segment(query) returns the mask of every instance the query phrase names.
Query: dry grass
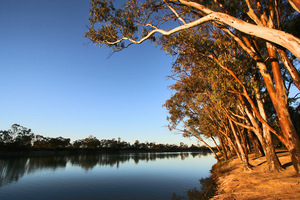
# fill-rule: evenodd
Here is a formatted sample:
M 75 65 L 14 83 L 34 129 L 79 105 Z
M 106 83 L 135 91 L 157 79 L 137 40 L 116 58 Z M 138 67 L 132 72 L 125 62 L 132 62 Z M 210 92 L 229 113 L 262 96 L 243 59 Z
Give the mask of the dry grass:
M 296 176 L 292 165 L 290 157 L 287 151 L 277 151 L 277 154 L 282 165 L 286 169 L 278 173 L 269 173 L 267 170 L 266 160 L 265 157 L 256 158 L 252 153 L 249 157 L 249 161 L 252 166 L 253 164 L 253 172 L 244 172 L 240 161 L 236 158 L 229 162 L 225 163 L 220 167 L 216 167 L 217 185 L 217 195 L 211 199 L 215 200 L 226 199 L 230 200 L 237 199 L 237 200 L 244 199 L 250 200 L 259 199 L 273 199 L 271 200 L 280 199 L 300 199 L 300 176 Z

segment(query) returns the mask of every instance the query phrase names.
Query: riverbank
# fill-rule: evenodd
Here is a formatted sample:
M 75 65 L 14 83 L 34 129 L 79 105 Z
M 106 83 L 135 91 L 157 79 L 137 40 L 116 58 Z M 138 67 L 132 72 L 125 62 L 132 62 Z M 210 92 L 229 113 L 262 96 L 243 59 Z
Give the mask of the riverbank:
M 110 153 L 108 154 L 136 153 L 172 153 L 176 152 L 189 153 L 189 152 L 196 153 L 210 153 L 210 149 L 194 150 L 180 150 L 182 151 L 176 150 L 170 151 L 163 150 L 157 149 L 159 150 L 145 150 L 141 149 L 139 150 L 135 149 L 131 150 L 107 149 L 101 149 L 103 150 L 97 149 L 63 149 L 55 150 L 33 149 L 26 149 L 28 150 L 18 151 L 1 151 L 0 149 L 0 158 L 22 157 L 51 156 L 62 156 L 77 155 L 98 154 L 103 154 Z
M 244 172 L 241 164 L 238 158 L 234 158 L 229 161 L 223 163 L 214 165 L 212 172 L 212 176 L 215 180 L 217 187 L 216 197 L 215 195 L 211 200 L 238 199 L 248 200 L 251 199 L 300 199 L 300 175 L 296 176 L 291 161 L 291 159 L 288 152 L 284 150 L 276 151 L 280 161 L 284 168 L 284 170 L 279 173 L 272 173 L 268 172 L 265 157 L 257 157 L 253 154 L 249 154 L 249 161 L 253 168 L 253 172 Z

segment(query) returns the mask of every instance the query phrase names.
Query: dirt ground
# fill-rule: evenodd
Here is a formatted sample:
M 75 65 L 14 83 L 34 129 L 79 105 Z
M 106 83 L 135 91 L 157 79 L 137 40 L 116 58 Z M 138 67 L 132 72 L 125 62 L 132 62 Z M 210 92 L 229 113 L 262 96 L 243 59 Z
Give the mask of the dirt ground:
M 293 166 L 292 166 L 290 157 L 287 151 L 282 150 L 277 152 L 277 154 L 281 163 L 285 169 L 278 173 L 271 173 L 267 172 L 267 168 L 266 161 L 265 157 L 258 157 L 258 158 L 251 154 L 249 157 L 249 161 L 252 166 L 253 164 L 253 172 L 244 172 L 240 161 L 236 158 L 229 162 L 225 164 L 218 169 L 217 177 L 217 194 L 211 199 L 216 200 L 224 199 L 231 200 L 235 199 L 240 200 L 268 199 L 272 200 L 283 199 L 295 199 L 300 200 L 300 175 L 296 176 Z

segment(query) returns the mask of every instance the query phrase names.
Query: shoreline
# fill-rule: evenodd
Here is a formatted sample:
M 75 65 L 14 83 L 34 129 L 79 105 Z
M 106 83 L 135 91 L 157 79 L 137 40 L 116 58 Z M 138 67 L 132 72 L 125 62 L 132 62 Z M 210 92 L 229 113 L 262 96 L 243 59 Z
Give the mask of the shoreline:
M 190 152 L 194 153 L 201 152 L 210 153 L 210 151 L 205 149 L 206 150 L 182 150 L 180 151 L 176 150 L 172 151 L 154 150 L 104 150 L 84 149 L 72 149 L 67 150 L 65 149 L 55 150 L 51 150 L 35 149 L 37 150 L 30 149 L 32 150 L 16 151 L 0 151 L 0 158 L 21 157 L 25 157 L 46 156 L 62 156 L 75 155 L 100 154 L 104 154 L 108 153 L 110 154 L 135 153 L 161 153 L 159 152 L 168 153 L 179 152 L 186 153 L 190 153 Z
M 284 170 L 278 173 L 271 173 L 267 171 L 266 157 L 257 157 L 253 154 L 249 154 L 249 161 L 252 166 L 252 172 L 243 172 L 242 165 L 236 156 L 226 161 L 213 165 L 211 172 L 212 173 L 211 177 L 214 181 L 216 185 L 216 194 L 210 200 L 236 199 L 240 200 L 241 199 L 247 200 L 254 199 L 300 199 L 300 176 L 296 174 L 294 169 L 291 163 L 291 159 L 288 152 L 285 150 L 277 150 L 276 153 L 284 169 Z

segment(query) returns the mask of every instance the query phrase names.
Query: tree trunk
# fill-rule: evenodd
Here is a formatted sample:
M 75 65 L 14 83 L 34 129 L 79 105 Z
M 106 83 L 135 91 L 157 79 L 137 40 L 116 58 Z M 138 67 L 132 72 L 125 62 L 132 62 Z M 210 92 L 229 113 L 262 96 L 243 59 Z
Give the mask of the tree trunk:
M 230 147 L 232 150 L 231 151 L 233 156 L 235 156 L 236 155 L 239 159 L 242 163 L 242 161 L 241 156 L 239 152 L 237 147 L 230 137 L 227 139 L 229 139 Z
M 238 136 L 231 120 L 229 118 L 230 127 L 231 125 L 232 132 L 236 141 L 238 149 L 240 154 L 240 158 L 243 165 L 244 171 L 252 171 L 251 167 L 249 163 L 248 158 L 246 154 L 242 145 Z
M 283 31 L 267 27 L 255 25 L 244 21 L 224 13 L 215 12 L 200 4 L 192 1 L 184 0 L 179 0 L 179 2 L 185 5 L 193 7 L 208 15 L 206 16 L 187 24 L 182 25 L 181 27 L 188 28 L 193 27 L 210 20 L 214 20 L 228 25 L 248 35 L 256 36 L 265 40 L 282 46 L 287 49 L 299 59 L 300 59 L 300 39 L 294 36 Z M 170 31 L 171 33 L 176 32 L 178 28 L 174 29 Z M 165 35 L 167 34 L 161 33 Z
M 266 144 L 265 145 L 265 152 L 269 171 L 273 172 L 277 172 L 283 169 L 280 162 L 276 154 L 272 139 L 270 131 L 268 127 L 263 124 L 262 123 L 263 129 L 263 136 L 265 140 Z M 260 93 L 259 94 L 259 90 L 257 87 L 253 90 L 255 90 L 255 94 L 259 111 L 263 119 L 267 121 L 267 118 L 263 104 Z
M 287 108 L 287 97 L 285 93 L 284 94 L 285 89 L 283 83 L 282 77 L 280 73 L 280 69 L 277 61 L 277 57 L 273 56 L 272 47 L 267 50 L 271 52 L 270 59 L 272 64 L 272 68 L 275 80 L 276 90 L 275 90 L 272 78 L 269 73 L 264 61 L 255 50 L 250 49 L 255 49 L 248 41 L 247 45 L 251 46 L 249 48 L 237 37 L 232 34 L 231 35 L 242 48 L 257 62 L 257 66 L 264 80 L 266 87 L 277 113 L 281 127 L 282 135 L 277 133 L 276 135 L 281 142 L 287 147 L 291 155 L 292 161 L 295 169 L 297 173 L 299 173 L 300 163 L 300 145 L 299 138 L 293 125 Z M 246 43 L 248 38 L 243 37 L 245 40 Z M 280 90 L 279 95 L 277 90 Z M 274 65 L 275 62 L 278 65 Z M 270 47 L 270 43 L 268 43 Z M 298 47 L 298 51 L 300 52 Z
M 250 131 L 248 129 L 247 132 L 245 132 L 246 139 L 247 149 L 249 153 L 251 153 L 251 149 L 250 144 L 249 135 Z
M 299 73 L 287 56 L 285 51 L 280 47 L 278 47 L 277 50 L 285 67 L 288 71 L 293 81 L 295 86 L 300 90 L 300 75 Z
M 211 138 L 213 141 L 215 145 L 219 152 L 221 152 L 221 151 L 215 140 L 213 136 L 211 136 Z
M 219 163 L 220 160 L 216 153 L 215 152 L 210 146 L 210 145 L 207 144 L 201 137 L 196 134 L 193 134 L 193 135 L 207 146 L 215 156 L 215 157 Z
M 227 155 L 231 157 L 231 156 L 235 156 L 236 154 L 236 152 L 233 146 L 230 136 L 224 135 L 223 139 L 222 137 L 224 145 L 226 149 Z
M 223 159 L 228 160 L 227 149 L 225 146 L 223 139 L 223 137 L 221 136 L 219 136 L 219 140 L 221 144 L 222 148 L 222 151 Z
M 247 157 L 248 157 L 249 152 L 247 146 L 246 136 L 245 133 L 244 128 L 242 128 L 244 130 L 240 130 L 240 129 L 238 126 L 237 129 L 240 137 L 241 143 L 242 146 Z
M 299 13 L 300 13 L 300 1 L 298 0 L 288 0 L 288 1 L 293 8 Z
M 284 145 L 288 148 L 291 155 L 292 162 L 295 169 L 296 173 L 299 173 L 300 163 L 300 144 L 298 135 L 290 117 L 288 109 L 287 94 L 286 94 L 284 82 L 281 74 L 280 67 L 278 63 L 276 52 L 273 45 L 267 42 L 267 46 L 269 55 L 271 62 L 276 88 L 275 94 L 270 94 L 268 87 L 267 88 L 271 98 L 272 102 L 274 105 L 279 121 L 281 127 L 282 133 L 285 139 Z
M 249 137 L 252 143 L 254 150 L 255 154 L 257 157 L 261 157 L 265 155 L 264 152 L 264 151 L 258 139 L 253 133 L 254 132 L 250 132 L 249 130 Z

